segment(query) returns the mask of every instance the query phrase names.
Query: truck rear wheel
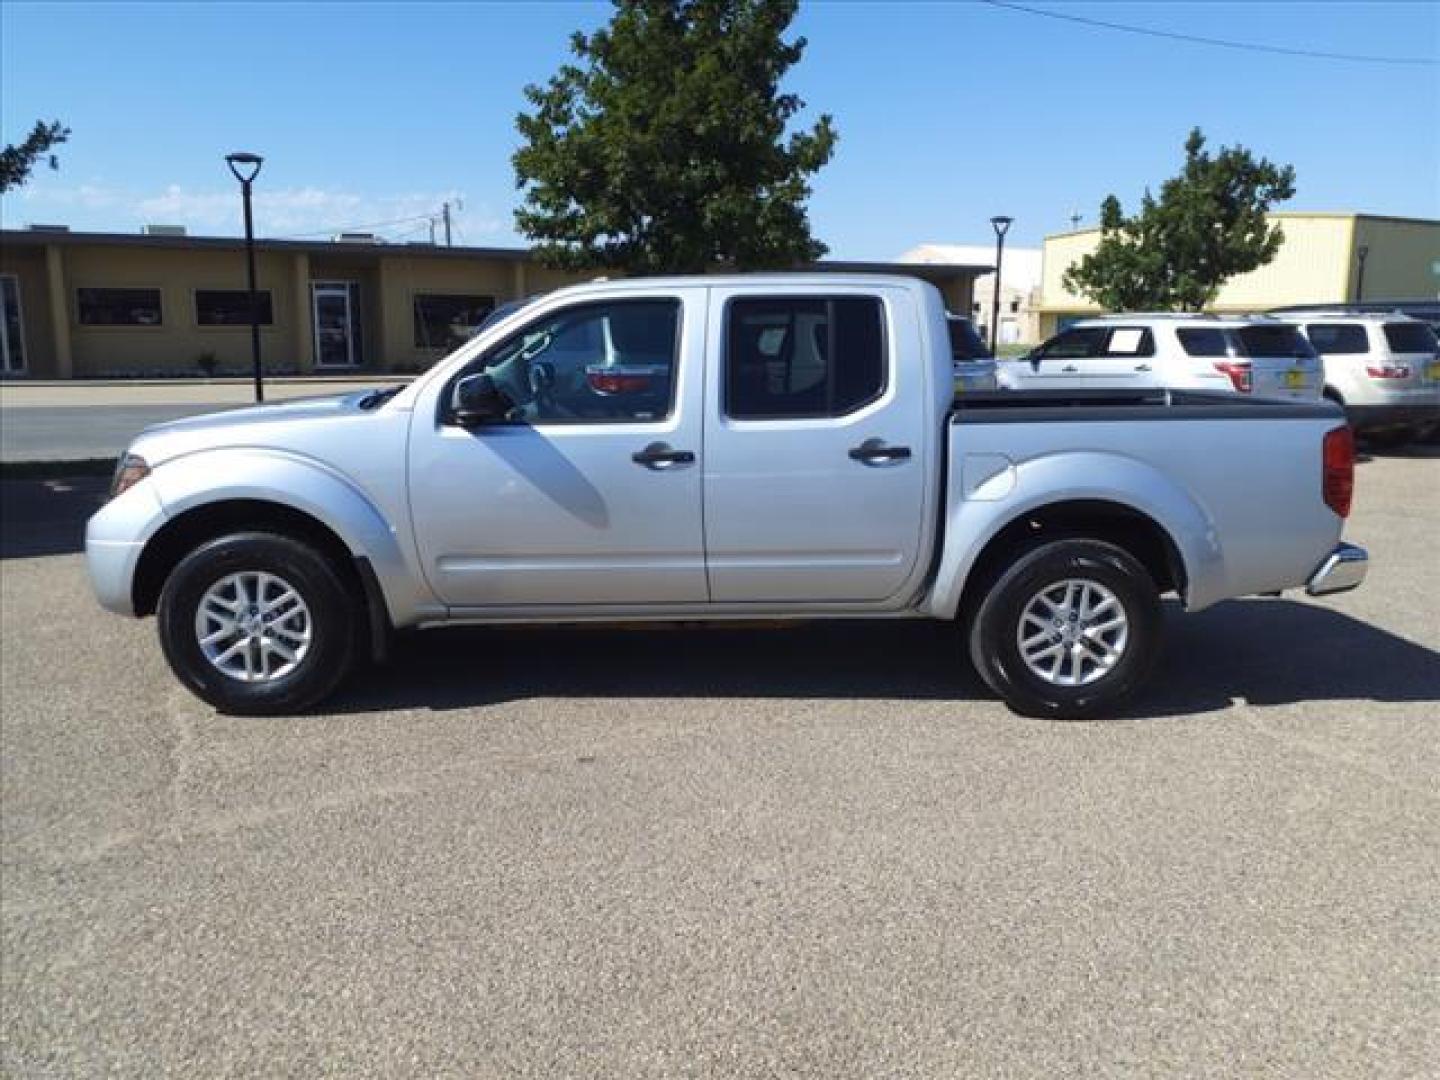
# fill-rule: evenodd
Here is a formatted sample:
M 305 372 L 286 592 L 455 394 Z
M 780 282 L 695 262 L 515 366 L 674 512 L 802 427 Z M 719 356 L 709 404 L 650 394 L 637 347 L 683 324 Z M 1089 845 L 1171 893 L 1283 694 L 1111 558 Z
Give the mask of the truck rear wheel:
M 357 606 L 332 563 L 313 547 L 289 537 L 261 531 L 226 535 L 205 543 L 185 557 L 167 578 L 158 604 L 157 619 L 162 649 L 174 673 L 187 688 L 222 712 L 257 716 L 299 712 L 331 693 L 352 667 L 357 651 L 357 629 L 362 623 Z
M 1060 719 L 1090 719 L 1111 715 L 1141 687 L 1158 657 L 1162 619 L 1157 587 L 1143 566 L 1123 548 L 1097 540 L 1066 539 L 1049 542 L 1026 553 L 996 580 L 981 601 L 969 631 L 970 656 L 978 674 L 1015 711 L 1024 715 Z

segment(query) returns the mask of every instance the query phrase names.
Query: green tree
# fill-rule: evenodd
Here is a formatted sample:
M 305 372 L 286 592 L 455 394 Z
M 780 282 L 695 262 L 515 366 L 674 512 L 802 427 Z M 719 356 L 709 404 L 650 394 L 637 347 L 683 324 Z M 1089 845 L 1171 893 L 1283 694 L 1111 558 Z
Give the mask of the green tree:
M 783 41 L 798 0 L 617 0 L 610 24 L 590 35 L 575 33 L 570 46 L 579 63 L 563 65 L 545 86 L 526 86 L 525 93 L 534 110 L 516 117 L 525 144 L 512 157 L 518 185 L 526 194 L 515 220 L 545 262 L 570 269 L 611 268 L 633 273 L 701 272 L 720 266 L 748 269 L 789 267 L 821 257 L 828 249 L 812 237 L 805 208 L 810 189 L 806 180 L 830 160 L 838 134 L 825 114 L 809 130 L 786 131 L 805 102 L 778 89 L 783 75 L 802 57 L 806 40 Z
M 20 145 L 6 145 L 0 152 L 0 193 L 20 186 L 26 181 L 37 160 L 47 155 L 50 169 L 58 169 L 57 156 L 50 152 L 52 148 L 67 141 L 71 131 L 58 121 L 49 123 L 37 122 L 28 137 Z
M 1284 239 L 1280 227 L 1266 224 L 1270 207 L 1293 197 L 1295 173 L 1291 166 L 1277 166 L 1242 147 L 1226 147 L 1213 156 L 1205 150 L 1205 139 L 1198 128 L 1192 130 L 1185 144 L 1185 164 L 1180 174 L 1164 182 L 1158 200 L 1147 189 L 1138 213 L 1127 218 L 1114 194 L 1101 205 L 1101 240 L 1095 251 L 1064 273 L 1065 286 L 1114 311 L 1155 310 L 1199 311 L 1209 305 L 1226 279 L 1270 263 Z

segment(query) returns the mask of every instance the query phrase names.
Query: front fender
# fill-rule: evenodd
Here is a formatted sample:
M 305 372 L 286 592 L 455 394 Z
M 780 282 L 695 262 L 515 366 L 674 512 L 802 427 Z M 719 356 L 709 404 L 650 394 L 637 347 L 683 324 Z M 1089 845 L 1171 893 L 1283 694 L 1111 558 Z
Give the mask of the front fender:
M 979 473 L 963 459 L 950 472 L 945 540 L 929 610 L 938 617 L 955 617 L 967 577 L 984 548 L 1001 530 L 1024 515 L 1053 504 L 1075 501 L 1111 502 L 1149 517 L 1167 533 L 1182 561 L 1186 582 L 1184 601 L 1189 610 L 1199 610 L 1225 597 L 1224 553 L 1213 517 L 1189 492 L 1158 469 L 1138 459 L 1119 454 L 1095 451 L 1073 451 L 1015 462 L 997 455 L 982 455 L 986 460 Z
M 340 472 L 313 458 L 271 449 L 225 448 L 186 455 L 157 466 L 148 480 L 168 520 L 208 504 L 234 500 L 255 500 L 279 504 L 309 515 L 338 536 L 354 556 L 367 558 L 376 574 L 394 626 L 404 626 L 441 609 L 404 553 L 406 546 L 396 528 L 359 486 Z

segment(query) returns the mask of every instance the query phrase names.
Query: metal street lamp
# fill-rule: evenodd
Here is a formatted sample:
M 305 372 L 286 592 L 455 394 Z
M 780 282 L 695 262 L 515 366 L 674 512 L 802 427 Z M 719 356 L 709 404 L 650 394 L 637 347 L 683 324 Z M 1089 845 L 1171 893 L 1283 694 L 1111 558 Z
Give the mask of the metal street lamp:
M 995 279 L 993 299 L 990 344 L 992 355 L 996 354 L 998 338 L 998 328 L 1000 316 L 1001 280 L 1004 240 L 1007 232 L 1013 221 L 1010 216 L 993 216 L 990 221 L 997 237 Z
M 225 159 L 232 173 L 241 184 L 244 217 L 245 239 L 248 273 L 249 309 L 255 401 L 259 403 L 264 401 L 260 341 L 258 296 L 256 286 L 256 271 L 251 198 L 253 181 L 260 171 L 263 161 L 261 156 L 246 152 L 236 152 L 227 155 Z
M 1358 302 L 1363 300 L 1363 293 L 1365 266 L 1369 251 L 1368 246 L 1362 245 L 1357 248 L 1358 269 L 1355 300 Z

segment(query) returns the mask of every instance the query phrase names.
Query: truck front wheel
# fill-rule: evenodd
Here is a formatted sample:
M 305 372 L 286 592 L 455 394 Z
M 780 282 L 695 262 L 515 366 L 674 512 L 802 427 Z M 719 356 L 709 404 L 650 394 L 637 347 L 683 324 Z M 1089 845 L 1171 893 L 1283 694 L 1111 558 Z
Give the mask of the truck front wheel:
M 226 713 L 263 715 L 299 712 L 329 694 L 352 668 L 361 618 L 352 594 L 329 559 L 309 545 L 286 536 L 258 531 L 221 536 L 193 550 L 172 570 L 162 590 L 157 615 L 161 646 L 174 673 L 194 694 Z
M 970 656 L 978 674 L 1013 710 L 1024 715 L 1060 719 L 1090 719 L 1112 715 L 1142 685 L 1158 656 L 1162 618 L 1157 588 L 1145 568 L 1123 548 L 1102 541 L 1063 538 L 1029 550 L 995 581 L 983 598 L 970 626 Z

